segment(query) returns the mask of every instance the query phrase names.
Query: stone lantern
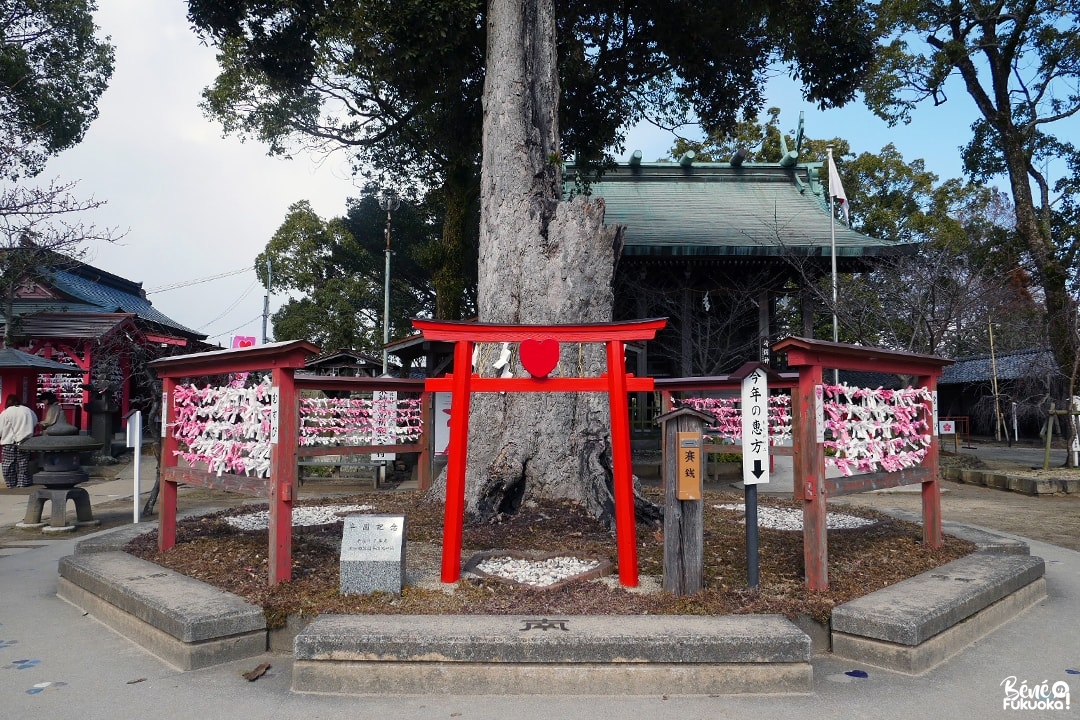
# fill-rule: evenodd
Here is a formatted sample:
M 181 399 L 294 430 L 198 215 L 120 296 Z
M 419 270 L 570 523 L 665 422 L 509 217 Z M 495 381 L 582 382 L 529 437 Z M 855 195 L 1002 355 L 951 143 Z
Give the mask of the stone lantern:
M 17 527 L 42 527 L 44 532 L 59 532 L 72 531 L 78 526 L 97 525 L 101 522 L 93 519 L 89 493 L 84 489 L 75 486 L 89 479 L 89 474 L 82 469 L 79 459 L 81 453 L 101 448 L 103 443 L 92 437 L 80 434 L 61 413 L 61 418 L 42 435 L 33 437 L 21 443 L 21 448 L 38 454 L 41 470 L 32 475 L 32 483 L 35 487 L 30 496 L 24 521 Z M 77 518 L 75 525 L 68 525 L 66 521 L 66 506 L 69 499 L 74 501 Z M 41 520 L 45 501 L 51 502 L 51 518 L 48 528 Z

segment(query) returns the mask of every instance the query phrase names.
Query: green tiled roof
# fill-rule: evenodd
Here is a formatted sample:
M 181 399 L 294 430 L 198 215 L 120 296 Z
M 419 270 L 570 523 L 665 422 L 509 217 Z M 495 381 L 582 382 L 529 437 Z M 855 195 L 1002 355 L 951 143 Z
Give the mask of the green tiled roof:
M 592 185 L 591 194 L 606 200 L 606 223 L 627 226 L 623 256 L 827 256 L 831 253 L 831 226 L 827 200 L 817 177 L 820 162 L 786 168 L 778 165 L 748 164 L 736 168 L 726 163 L 705 163 L 684 167 L 676 163 L 644 163 L 635 167 L 622 165 Z M 872 238 L 853 231 L 838 221 L 835 225 L 835 241 L 838 259 L 912 253 L 916 246 Z M 568 192 L 573 186 L 573 166 L 566 171 Z

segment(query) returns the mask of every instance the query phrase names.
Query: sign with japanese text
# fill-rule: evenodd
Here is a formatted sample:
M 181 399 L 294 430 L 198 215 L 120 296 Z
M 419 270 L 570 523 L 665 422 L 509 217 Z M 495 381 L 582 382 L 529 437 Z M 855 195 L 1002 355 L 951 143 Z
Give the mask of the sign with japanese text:
M 678 474 L 677 489 L 677 500 L 701 500 L 703 477 L 702 438 L 701 433 L 691 432 L 677 432 L 678 457 L 677 470 Z
M 400 562 L 404 535 L 405 518 L 401 516 L 379 515 L 346 515 L 343 529 L 341 551 L 342 561 L 393 562 Z
M 372 405 L 372 445 L 392 445 L 397 443 L 397 437 L 398 400 L 396 391 L 374 391 Z M 392 461 L 395 457 L 395 453 L 371 453 L 371 459 L 375 461 Z
M 769 482 L 768 386 L 766 373 L 762 368 L 758 368 L 742 381 L 741 394 L 743 462 L 743 481 L 745 485 L 765 484 Z
M 933 390 L 931 394 L 932 416 L 932 423 L 931 427 L 937 427 L 939 420 L 939 410 L 937 390 Z
M 815 426 L 816 435 L 814 440 L 819 444 L 824 443 L 825 439 L 825 424 L 824 401 L 824 389 L 822 385 L 816 385 L 814 389 L 815 393 L 814 398 Z
M 280 424 L 280 389 L 275 386 L 270 388 L 268 392 L 269 404 L 269 420 L 270 424 L 269 431 L 269 442 L 272 444 L 277 444 Z

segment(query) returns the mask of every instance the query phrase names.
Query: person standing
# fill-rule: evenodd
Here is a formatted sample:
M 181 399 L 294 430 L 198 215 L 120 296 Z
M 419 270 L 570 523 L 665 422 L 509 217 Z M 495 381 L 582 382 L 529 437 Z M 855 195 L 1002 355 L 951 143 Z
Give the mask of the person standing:
M 16 395 L 9 394 L 5 403 L 5 409 L 0 414 L 0 446 L 2 446 L 2 459 L 0 459 L 0 468 L 8 488 L 21 487 L 29 487 L 31 483 L 28 472 L 30 452 L 19 448 L 21 443 L 32 436 L 37 422 L 37 417 L 32 409 L 22 404 Z

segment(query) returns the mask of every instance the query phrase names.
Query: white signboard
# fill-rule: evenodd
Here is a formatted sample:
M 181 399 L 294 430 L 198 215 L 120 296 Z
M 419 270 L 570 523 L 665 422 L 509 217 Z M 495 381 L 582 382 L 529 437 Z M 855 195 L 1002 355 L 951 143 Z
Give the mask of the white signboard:
M 270 415 L 269 442 L 272 444 L 277 444 L 279 440 L 280 414 L 280 388 L 275 386 L 270 388 L 268 395 L 270 402 Z
M 446 392 L 434 393 L 434 437 L 435 441 L 434 452 L 439 455 L 446 454 L 450 437 L 450 425 L 451 401 L 452 393 Z
M 768 393 L 767 376 L 763 369 L 759 368 L 742 380 L 741 397 L 742 420 L 743 482 L 748 485 L 769 483 L 769 438 L 768 415 Z
M 815 405 L 816 444 L 824 443 L 825 439 L 824 394 L 824 390 L 822 384 L 815 386 L 815 395 L 814 399 Z
M 938 427 L 938 415 L 939 411 L 938 400 L 938 394 L 936 390 L 931 392 L 932 416 L 932 423 L 931 427 Z
M 134 448 L 133 461 L 133 489 L 134 495 L 133 522 L 137 524 L 140 520 L 140 511 L 139 507 L 141 491 L 140 485 L 142 442 L 143 433 L 142 424 L 142 411 L 136 410 L 128 416 L 126 431 L 126 447 Z
M 396 444 L 397 438 L 396 434 L 398 414 L 397 409 L 397 391 L 374 391 L 372 407 L 372 445 L 391 445 Z M 396 453 L 371 453 L 371 459 L 375 461 L 391 461 L 395 459 Z
M 952 435 L 956 434 L 956 421 L 948 420 L 937 422 L 938 432 L 939 435 Z

